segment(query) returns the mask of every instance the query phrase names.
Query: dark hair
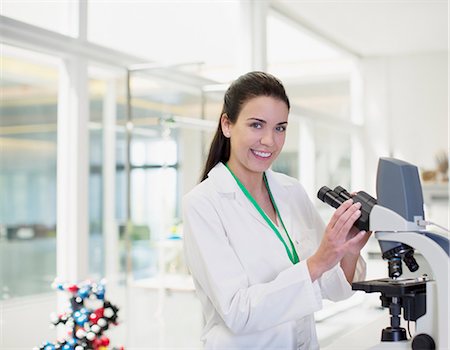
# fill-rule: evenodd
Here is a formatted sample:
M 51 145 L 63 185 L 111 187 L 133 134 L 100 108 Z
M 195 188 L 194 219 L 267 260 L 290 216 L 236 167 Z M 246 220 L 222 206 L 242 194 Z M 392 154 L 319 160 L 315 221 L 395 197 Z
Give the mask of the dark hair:
M 253 98 L 261 96 L 268 96 L 276 98 L 286 103 L 289 110 L 290 108 L 290 103 L 283 85 L 280 80 L 268 73 L 258 71 L 254 71 L 241 76 L 231 84 L 225 93 L 223 107 L 220 116 L 217 130 L 212 141 L 209 153 L 201 177 L 201 181 L 205 180 L 209 172 L 214 166 L 220 162 L 227 162 L 230 155 L 230 140 L 223 135 L 221 124 L 221 117 L 225 113 L 232 124 L 236 122 L 239 114 L 244 104 Z

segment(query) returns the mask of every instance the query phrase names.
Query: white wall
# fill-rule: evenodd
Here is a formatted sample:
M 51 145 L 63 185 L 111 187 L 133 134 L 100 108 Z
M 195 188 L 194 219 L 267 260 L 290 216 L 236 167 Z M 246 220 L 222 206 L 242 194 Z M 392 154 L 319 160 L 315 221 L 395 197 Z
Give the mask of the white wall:
M 375 193 L 375 178 L 378 159 L 381 156 L 391 156 L 402 159 L 416 165 L 420 168 L 434 169 L 436 165 L 434 157 L 437 152 L 448 149 L 449 126 L 448 121 L 448 52 L 443 52 L 422 54 L 395 56 L 364 59 L 361 63 L 361 69 L 364 80 L 364 111 L 366 119 L 365 129 L 366 147 L 366 181 L 367 189 Z

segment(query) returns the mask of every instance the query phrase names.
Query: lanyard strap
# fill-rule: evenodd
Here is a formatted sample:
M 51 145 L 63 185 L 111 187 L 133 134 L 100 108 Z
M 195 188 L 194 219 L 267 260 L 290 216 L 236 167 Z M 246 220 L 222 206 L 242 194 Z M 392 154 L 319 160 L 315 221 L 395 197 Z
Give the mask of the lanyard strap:
M 269 187 L 265 172 L 263 176 L 265 184 L 269 194 L 271 200 L 277 214 L 280 220 L 284 230 L 288 238 L 292 251 L 288 248 L 287 244 L 281 235 L 279 231 L 272 221 L 263 210 L 242 183 L 235 175 L 228 166 L 229 165 L 225 164 L 226 167 L 234 178 L 242 191 L 254 206 L 267 223 L 272 229 L 278 238 L 284 246 L 288 256 L 292 263 L 295 264 L 299 262 L 299 259 L 297 253 L 290 237 L 284 224 L 273 197 Z

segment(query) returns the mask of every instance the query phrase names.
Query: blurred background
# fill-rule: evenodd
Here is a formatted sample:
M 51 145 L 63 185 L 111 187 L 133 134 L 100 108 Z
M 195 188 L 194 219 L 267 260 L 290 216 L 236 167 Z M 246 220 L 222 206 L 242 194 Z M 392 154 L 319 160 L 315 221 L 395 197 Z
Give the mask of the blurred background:
M 60 299 L 50 285 L 56 279 L 68 282 L 106 279 L 109 298 L 119 305 L 121 324 L 111 331 L 111 339 L 130 348 L 180 349 L 198 348 L 203 316 L 182 256 L 183 223 L 181 216 L 181 197 L 196 184 L 221 112 L 223 95 L 230 82 L 250 70 L 264 70 L 282 79 L 292 104 L 285 148 L 272 168 L 300 179 L 326 221 L 333 211 L 315 199 L 317 190 L 324 185 L 365 191 L 375 195 L 375 180 L 378 157 L 395 157 L 417 165 L 421 174 L 427 218 L 448 227 L 449 213 L 448 161 L 449 157 L 448 85 L 448 1 L 296 1 L 292 0 L 116 1 L 85 0 L 35 1 L 3 0 L 1 8 L 0 231 L 0 347 L 6 349 L 30 348 L 56 336 L 58 331 L 49 328 L 49 314 L 60 307 Z M 346 302 L 327 304 L 317 315 L 320 345 L 326 346 L 355 324 L 361 324 L 376 307 L 360 312 L 368 296 L 357 294 Z M 370 278 L 387 275 L 375 241 L 371 240 L 364 251 Z

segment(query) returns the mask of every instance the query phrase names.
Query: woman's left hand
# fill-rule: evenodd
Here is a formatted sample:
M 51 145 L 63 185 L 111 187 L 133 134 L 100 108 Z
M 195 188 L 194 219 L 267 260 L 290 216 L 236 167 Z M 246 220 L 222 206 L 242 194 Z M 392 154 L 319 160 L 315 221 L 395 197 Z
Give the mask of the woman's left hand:
M 365 237 L 363 240 L 359 241 L 357 245 L 353 245 L 349 252 L 349 254 L 355 255 L 359 255 L 361 250 L 367 242 L 370 237 L 372 233 L 371 231 L 367 231 L 366 233 L 365 231 Z M 346 241 L 354 237 L 358 234 L 364 232 L 364 231 L 359 230 L 356 226 L 352 226 L 347 236 Z M 357 195 L 358 191 L 353 191 L 355 192 L 351 192 L 351 196 L 353 197 L 353 196 Z
M 343 270 L 347 280 L 350 284 L 352 283 L 355 275 L 356 267 L 360 254 L 361 250 L 367 242 L 372 232 L 370 231 L 359 230 L 357 227 L 353 226 L 349 231 L 346 238 L 346 242 L 350 240 L 354 237 L 358 235 L 363 235 L 362 239 L 356 240 L 353 244 L 349 245 L 346 256 L 341 260 L 341 267 Z
M 370 237 L 372 233 L 371 231 L 363 231 L 359 230 L 356 226 L 352 226 L 347 235 L 346 240 L 347 241 L 359 234 L 363 234 L 365 235 L 364 239 L 363 239 L 352 245 L 351 246 L 348 251 L 348 254 L 355 255 L 359 255 L 361 250 L 365 245 Z

